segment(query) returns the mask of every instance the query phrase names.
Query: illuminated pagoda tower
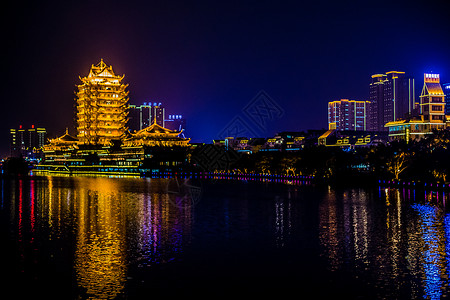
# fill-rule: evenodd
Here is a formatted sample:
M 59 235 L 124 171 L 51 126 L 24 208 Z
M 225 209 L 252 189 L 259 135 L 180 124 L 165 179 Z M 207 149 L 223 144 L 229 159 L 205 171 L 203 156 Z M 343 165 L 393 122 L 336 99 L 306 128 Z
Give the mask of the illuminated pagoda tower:
M 108 145 L 111 140 L 120 140 L 124 135 L 127 130 L 127 113 L 128 91 L 126 91 L 128 84 L 121 83 L 125 75 L 120 76 L 116 75 L 111 66 L 107 66 L 102 60 L 96 65 L 93 64 L 87 77 L 79 78 L 83 83 L 77 86 L 78 90 L 76 93 L 77 111 L 77 137 L 80 144 L 99 145 Z

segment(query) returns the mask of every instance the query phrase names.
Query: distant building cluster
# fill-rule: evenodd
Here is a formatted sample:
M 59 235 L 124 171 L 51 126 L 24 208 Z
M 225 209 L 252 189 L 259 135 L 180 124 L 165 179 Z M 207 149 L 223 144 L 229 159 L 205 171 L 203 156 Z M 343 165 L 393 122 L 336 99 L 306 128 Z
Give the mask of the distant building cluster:
M 306 132 L 281 132 L 272 137 L 266 138 L 229 137 L 221 140 L 213 140 L 214 145 L 224 147 L 238 152 L 251 154 L 259 151 L 280 152 L 284 152 L 299 151 L 308 146 L 320 145 L 329 146 L 336 146 L 353 148 L 357 146 L 369 146 L 387 142 L 388 136 L 387 132 L 374 132 L 347 130 L 339 130 L 331 129 L 325 132 L 322 130 L 309 130 Z
M 43 145 L 47 142 L 47 132 L 45 128 L 40 127 L 36 127 L 32 124 L 30 128 L 26 128 L 20 124 L 19 128 L 14 128 L 10 129 L 10 157 L 23 157 L 30 160 L 40 158 L 40 150 Z
M 419 97 L 416 97 L 414 78 L 405 75 L 405 72 L 391 71 L 384 74 L 375 74 L 371 76 L 371 82 L 369 86 L 369 100 L 360 101 L 344 99 L 328 102 L 328 121 L 329 131 L 323 135 L 322 141 L 325 145 L 324 139 L 336 135 L 333 131 L 365 131 L 367 135 L 383 137 L 387 134 L 389 140 L 402 139 L 407 141 L 421 138 L 425 135 L 437 130 L 450 127 L 450 105 L 450 83 L 441 85 L 439 74 L 424 74 L 424 79 L 422 91 Z

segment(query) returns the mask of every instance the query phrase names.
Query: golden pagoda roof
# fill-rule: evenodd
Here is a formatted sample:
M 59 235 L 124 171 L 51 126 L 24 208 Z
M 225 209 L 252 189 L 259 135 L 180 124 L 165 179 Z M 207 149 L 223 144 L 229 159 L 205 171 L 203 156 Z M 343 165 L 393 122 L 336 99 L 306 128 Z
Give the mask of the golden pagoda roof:
M 68 128 L 66 128 L 66 130 L 65 134 L 57 138 L 50 140 L 52 144 L 53 143 L 73 143 L 78 141 L 79 140 L 75 137 L 71 136 L 68 132 Z
M 96 65 L 92 64 L 89 74 L 87 77 L 89 78 L 94 77 L 119 77 L 123 78 L 125 76 L 116 76 L 113 70 L 112 66 L 113 65 L 109 66 L 101 59 L 101 61 L 97 64 Z
M 178 146 L 187 147 L 190 140 L 189 138 L 183 138 L 178 135 L 183 131 L 171 130 L 163 127 L 155 122 L 149 126 L 133 134 L 129 137 L 125 139 L 123 145 L 126 146 L 156 146 L 169 147 Z
M 133 135 L 137 137 L 154 136 L 163 136 L 163 135 L 171 137 L 178 136 L 181 132 L 182 131 L 171 130 L 162 126 L 158 124 L 157 124 L 155 120 L 154 123 L 147 127 L 139 131 L 134 134 Z

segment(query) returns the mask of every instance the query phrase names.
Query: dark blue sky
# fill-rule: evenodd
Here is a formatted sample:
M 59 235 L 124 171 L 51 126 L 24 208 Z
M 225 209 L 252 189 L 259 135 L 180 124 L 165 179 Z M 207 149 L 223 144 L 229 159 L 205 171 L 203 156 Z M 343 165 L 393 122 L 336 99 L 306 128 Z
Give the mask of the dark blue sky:
M 1 153 L 8 154 L 8 128 L 34 124 L 48 128 L 51 137 L 63 133 L 66 126 L 73 130 L 75 84 L 79 83 L 78 76 L 87 74 L 91 64 L 96 63 L 102 58 L 114 67 L 115 73 L 125 74 L 125 81 L 129 84 L 130 102 L 137 104 L 150 101 L 164 102 L 168 111 L 186 116 L 188 132 L 193 141 L 212 141 L 234 118 L 244 116 L 243 109 L 262 89 L 283 111 L 282 116 L 276 118 L 266 127 L 254 131 L 266 135 L 285 130 L 295 131 L 326 128 L 326 102 L 342 98 L 367 99 L 371 74 L 394 70 L 404 71 L 415 77 L 418 92 L 422 84 L 424 72 L 440 73 L 443 81 L 450 82 L 450 49 L 448 9 L 443 1 L 320 1 L 149 1 L 137 2 L 131 1 L 23 2 L 10 4 L 2 12 L 2 28 L 6 30 L 6 50 L 3 59 L 6 69 L 2 72 L 6 79 L 2 94 Z M 245 119 L 249 127 L 257 126 Z

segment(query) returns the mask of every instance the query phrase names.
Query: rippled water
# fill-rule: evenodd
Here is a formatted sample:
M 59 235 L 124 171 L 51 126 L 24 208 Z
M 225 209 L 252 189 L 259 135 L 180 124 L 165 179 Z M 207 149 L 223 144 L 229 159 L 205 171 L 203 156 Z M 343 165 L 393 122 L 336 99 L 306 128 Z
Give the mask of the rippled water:
M 278 183 L 219 180 L 129 179 L 89 178 L 28 177 L 1 180 L 0 229 L 2 287 L 18 296 L 55 296 L 61 299 L 137 299 L 146 298 L 157 288 L 193 290 L 214 289 L 218 294 L 248 288 L 254 292 L 268 289 L 312 295 L 316 298 L 341 296 L 368 298 L 410 299 L 417 298 L 439 299 L 449 294 L 450 252 L 450 217 L 445 208 L 450 194 L 378 188 L 372 189 L 336 189 L 310 186 L 302 182 Z

